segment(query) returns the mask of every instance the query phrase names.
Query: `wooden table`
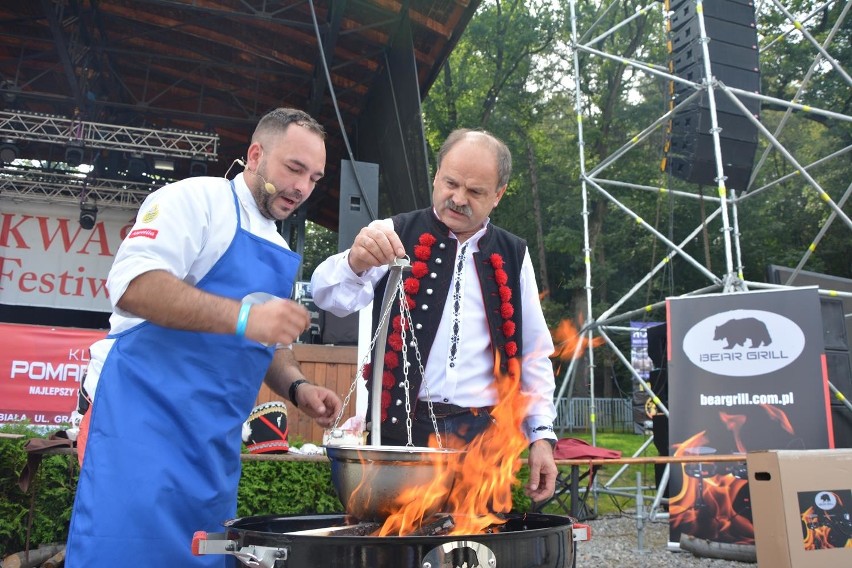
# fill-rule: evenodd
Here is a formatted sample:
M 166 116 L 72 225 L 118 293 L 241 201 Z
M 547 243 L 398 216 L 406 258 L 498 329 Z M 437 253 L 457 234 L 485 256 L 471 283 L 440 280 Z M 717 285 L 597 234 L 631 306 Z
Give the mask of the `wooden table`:
M 566 481 L 561 475 L 557 480 L 556 492 L 551 498 L 536 504 L 536 510 L 540 510 L 549 503 L 556 500 L 562 503 L 559 498 L 569 494 L 571 501 L 567 513 L 576 519 L 579 512 L 580 481 L 591 475 L 593 480 L 597 470 L 606 465 L 631 465 L 689 463 L 733 462 L 744 462 L 747 458 L 742 454 L 722 454 L 718 455 L 698 456 L 658 456 L 650 457 L 575 459 L 570 460 L 556 459 L 556 466 L 568 466 L 572 469 L 569 477 Z M 582 468 L 586 470 L 583 474 L 579 473 Z
M 549 503 L 555 500 L 561 503 L 560 497 L 564 497 L 566 493 L 570 496 L 570 505 L 567 512 L 570 516 L 577 518 L 579 511 L 579 481 L 589 476 L 593 480 L 596 472 L 599 468 L 608 465 L 630 465 L 688 463 L 733 462 L 746 462 L 746 456 L 742 454 L 734 454 L 730 455 L 678 456 L 635 457 L 606 459 L 597 458 L 593 459 L 555 459 L 557 466 L 569 466 L 571 470 L 569 480 L 558 479 L 556 491 L 553 497 L 536 505 L 536 509 L 540 510 Z M 581 474 L 581 468 L 586 468 L 585 473 Z

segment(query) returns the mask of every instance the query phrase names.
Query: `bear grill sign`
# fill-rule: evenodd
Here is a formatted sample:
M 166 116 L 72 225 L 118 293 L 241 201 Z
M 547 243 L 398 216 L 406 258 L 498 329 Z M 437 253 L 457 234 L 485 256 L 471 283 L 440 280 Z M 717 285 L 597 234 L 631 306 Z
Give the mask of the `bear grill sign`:
M 777 313 L 759 310 L 737 309 L 715 314 L 700 321 L 688 330 L 683 339 L 683 351 L 693 364 L 711 373 L 726 376 L 747 377 L 767 374 L 781 369 L 794 362 L 803 352 L 805 345 L 805 335 L 795 322 Z

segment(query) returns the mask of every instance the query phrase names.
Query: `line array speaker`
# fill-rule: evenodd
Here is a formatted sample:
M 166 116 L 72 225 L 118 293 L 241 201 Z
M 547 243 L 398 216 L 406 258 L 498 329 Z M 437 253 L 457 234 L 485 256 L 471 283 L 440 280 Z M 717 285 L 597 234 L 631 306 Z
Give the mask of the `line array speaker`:
M 702 3 L 711 75 L 725 85 L 756 93 L 760 93 L 759 55 L 753 2 L 744 0 L 717 0 Z M 669 123 L 661 169 L 689 183 L 714 184 L 717 174 L 712 132 L 712 120 L 708 94 L 705 89 L 697 99 L 674 114 Z M 727 187 L 744 189 L 751 174 L 757 145 L 757 127 L 721 90 L 714 91 L 723 167 Z M 699 17 L 694 0 L 667 0 L 668 20 L 668 68 L 672 75 L 699 85 L 703 83 L 705 63 L 704 52 L 702 48 Z M 696 91 L 694 87 L 675 81 L 669 81 L 670 110 Z M 742 98 L 740 100 L 755 120 L 759 118 L 760 102 L 754 99 Z

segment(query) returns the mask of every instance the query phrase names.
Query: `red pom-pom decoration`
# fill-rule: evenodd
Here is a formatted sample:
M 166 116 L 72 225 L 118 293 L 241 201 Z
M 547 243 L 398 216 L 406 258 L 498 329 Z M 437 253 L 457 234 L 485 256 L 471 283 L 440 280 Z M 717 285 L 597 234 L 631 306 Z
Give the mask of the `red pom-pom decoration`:
M 412 265 L 412 275 L 417 278 L 422 278 L 428 274 L 428 268 L 427 263 L 419 261 L 415 261 Z
M 401 333 L 397 332 L 393 332 L 395 333 L 390 334 L 388 338 L 388 343 L 394 351 L 401 351 L 403 342 L 402 341 Z
M 389 371 L 383 371 L 382 382 L 383 388 L 388 389 L 392 388 L 396 382 L 394 375 Z
M 390 407 L 391 401 L 391 396 L 389 392 L 385 391 L 384 390 L 381 394 L 381 407 L 382 409 L 386 409 Z
M 513 357 L 517 354 L 518 348 L 516 342 L 512 341 L 506 342 L 505 349 L 506 353 L 509 357 Z
M 381 412 L 381 421 L 383 422 L 387 421 L 388 415 L 387 411 L 383 409 Z
M 372 375 L 372 364 L 370 363 L 366 363 L 363 368 L 362 373 L 363 378 L 365 378 L 365 380 L 369 381 Z
M 384 358 L 385 368 L 390 369 L 394 369 L 398 367 L 399 363 L 399 358 L 396 352 L 392 351 L 385 352 Z
M 502 329 L 504 336 L 509 337 L 513 336 L 515 332 L 515 326 L 514 322 L 510 320 L 506 320 L 503 324 Z
M 512 290 L 507 286 L 504 285 L 499 287 L 498 293 L 500 298 L 502 302 L 508 302 L 512 297 Z
M 406 295 L 406 302 L 408 306 L 408 309 L 411 310 L 415 309 L 417 305 L 413 298 L 410 297 L 412 296 Z
M 419 260 L 424 261 L 428 260 L 431 256 L 431 247 L 419 245 L 414 247 L 415 257 Z
M 420 284 L 420 280 L 416 278 L 410 277 L 404 281 L 404 290 L 407 294 L 414 295 L 418 294 Z
M 495 270 L 503 268 L 504 262 L 501 255 L 495 253 L 490 256 L 490 262 L 492 266 Z
M 509 302 L 501 304 L 500 312 L 503 319 L 509 319 L 513 316 L 514 312 L 513 306 Z
M 506 272 L 500 268 L 495 271 L 495 279 L 498 285 L 503 286 L 507 284 L 508 280 L 508 276 Z
M 425 246 L 430 247 L 436 243 L 437 239 L 432 234 L 428 233 L 422 233 L 418 240 L 420 244 Z

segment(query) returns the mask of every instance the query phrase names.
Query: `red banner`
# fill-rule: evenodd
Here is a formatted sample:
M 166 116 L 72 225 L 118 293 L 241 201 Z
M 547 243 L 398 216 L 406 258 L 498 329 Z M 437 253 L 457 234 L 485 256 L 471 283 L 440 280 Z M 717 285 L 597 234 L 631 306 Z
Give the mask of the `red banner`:
M 0 323 L 0 388 L 0 423 L 10 423 L 28 420 L 30 424 L 52 426 L 69 422 L 71 413 L 76 406 L 79 386 L 89 361 L 89 346 L 106 335 L 107 331 Z

